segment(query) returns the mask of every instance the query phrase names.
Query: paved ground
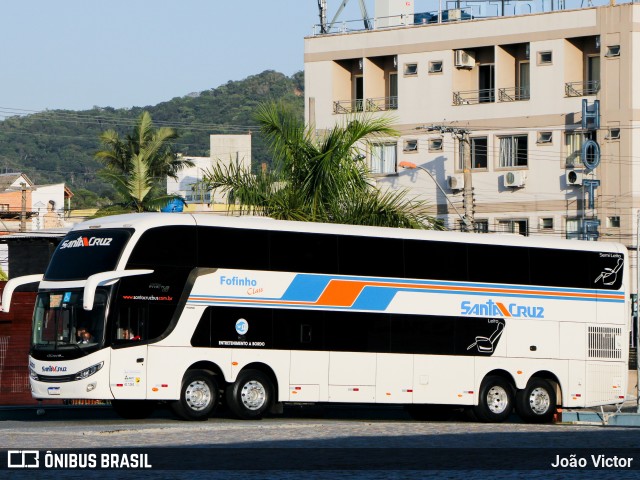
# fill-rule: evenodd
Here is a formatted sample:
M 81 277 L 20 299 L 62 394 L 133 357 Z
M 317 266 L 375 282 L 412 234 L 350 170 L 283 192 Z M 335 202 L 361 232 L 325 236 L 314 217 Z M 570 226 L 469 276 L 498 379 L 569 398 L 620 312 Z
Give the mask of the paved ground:
M 37 416 L 35 409 L 0 409 L 0 448 L 40 450 L 43 456 L 46 451 L 87 452 L 102 453 L 115 448 L 130 452 L 148 452 L 156 466 L 148 471 L 96 470 L 79 469 L 24 471 L 0 471 L 4 478 L 85 478 L 98 475 L 102 478 L 183 478 L 425 478 L 481 478 L 485 477 L 518 478 L 523 474 L 535 478 L 637 478 L 640 467 L 640 430 L 635 428 L 606 427 L 589 425 L 532 425 L 520 423 L 515 417 L 502 424 L 485 424 L 470 422 L 460 416 L 445 422 L 414 422 L 399 408 L 360 408 L 332 406 L 325 408 L 288 408 L 283 416 L 255 422 L 239 421 L 225 416 L 210 419 L 205 422 L 185 422 L 177 420 L 167 411 L 160 411 L 145 421 L 122 421 L 108 407 L 48 409 L 45 415 Z M 609 456 L 616 455 L 635 458 L 630 468 L 611 468 L 600 470 L 565 469 L 561 471 L 550 467 L 558 455 L 569 460 L 571 454 L 588 459 L 603 452 Z M 215 458 L 223 472 L 205 462 L 207 470 L 171 471 L 177 465 L 201 465 L 203 457 Z M 160 471 L 155 467 L 170 464 L 169 470 Z M 0 457 L 0 465 L 6 468 L 6 460 Z M 518 470 L 519 465 L 526 465 L 526 471 Z M 313 470 L 300 470 L 309 464 Z M 499 468 L 498 473 L 487 468 Z

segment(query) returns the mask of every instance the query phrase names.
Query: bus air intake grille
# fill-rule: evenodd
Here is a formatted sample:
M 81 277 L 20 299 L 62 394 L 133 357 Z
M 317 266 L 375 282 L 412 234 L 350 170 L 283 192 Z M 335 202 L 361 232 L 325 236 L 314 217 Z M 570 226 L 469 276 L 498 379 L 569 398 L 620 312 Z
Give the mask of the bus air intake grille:
M 590 359 L 622 359 L 622 328 L 618 327 L 588 326 L 588 355 Z

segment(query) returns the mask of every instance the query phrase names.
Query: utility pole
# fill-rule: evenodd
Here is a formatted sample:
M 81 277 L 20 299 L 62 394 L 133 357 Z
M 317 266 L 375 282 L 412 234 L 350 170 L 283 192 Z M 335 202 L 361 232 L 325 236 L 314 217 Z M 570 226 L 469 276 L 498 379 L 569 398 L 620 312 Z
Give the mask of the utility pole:
M 20 224 L 20 232 L 26 232 L 26 207 L 27 203 L 26 198 L 26 183 L 22 182 L 21 184 L 21 201 Z
M 464 217 L 465 221 L 461 222 L 463 231 L 470 232 L 474 232 L 474 206 L 472 176 L 472 163 L 470 134 L 469 130 L 461 128 L 447 127 L 440 125 L 433 125 L 429 127 L 418 127 L 418 129 L 425 129 L 428 131 L 436 131 L 442 133 L 449 133 L 458 138 L 463 157 L 463 172 L 464 184 L 463 195 Z

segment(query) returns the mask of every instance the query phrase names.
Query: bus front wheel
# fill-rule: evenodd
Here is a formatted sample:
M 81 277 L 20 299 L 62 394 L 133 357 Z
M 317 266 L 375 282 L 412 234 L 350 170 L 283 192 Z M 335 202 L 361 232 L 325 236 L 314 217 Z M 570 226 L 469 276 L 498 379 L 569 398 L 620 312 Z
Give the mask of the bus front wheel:
M 555 390 L 549 382 L 540 378 L 531 378 L 523 390 L 519 390 L 516 395 L 516 411 L 523 420 L 532 423 L 547 423 L 552 421 L 556 408 L 556 397 Z
M 232 412 L 240 418 L 248 420 L 253 419 L 260 419 L 264 413 L 269 409 L 273 401 L 274 393 L 274 388 L 270 379 L 263 373 L 257 370 L 247 370 L 240 373 L 235 382 L 227 388 L 226 395 L 227 403 Z
M 480 421 L 490 423 L 502 422 L 507 419 L 513 409 L 513 397 L 512 388 L 509 382 L 503 378 L 498 376 L 490 376 L 484 379 L 480 388 L 478 405 L 473 410 L 475 415 Z
M 198 370 L 188 371 L 183 380 L 180 395 L 180 400 L 172 402 L 172 409 L 178 416 L 186 420 L 206 420 L 216 406 L 219 394 L 219 390 L 213 376 L 207 372 Z

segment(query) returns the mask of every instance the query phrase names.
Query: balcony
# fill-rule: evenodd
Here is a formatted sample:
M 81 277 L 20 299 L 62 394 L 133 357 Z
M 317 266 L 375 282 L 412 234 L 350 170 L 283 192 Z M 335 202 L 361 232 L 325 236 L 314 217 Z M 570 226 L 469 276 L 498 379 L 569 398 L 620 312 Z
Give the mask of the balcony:
M 392 110 L 397 110 L 398 106 L 398 96 L 392 96 L 388 97 L 370 98 L 365 100 L 361 99 L 351 100 L 341 100 L 333 102 L 333 114 L 348 114 L 356 112 L 362 112 L 366 108 L 367 112 L 385 111 Z
M 333 102 L 333 114 L 346 114 L 363 111 L 364 103 L 364 99 L 355 99 L 353 100 L 341 100 Z
M 393 110 L 397 110 L 398 106 L 398 96 L 392 96 L 388 97 L 371 98 L 367 99 L 366 108 L 368 112 L 382 111 Z
M 591 81 L 587 81 L 569 82 L 565 84 L 565 97 L 578 97 L 597 94 L 600 88 L 600 80 L 593 80 Z
M 491 103 L 495 102 L 495 93 L 493 89 L 480 89 L 482 90 L 463 91 L 453 92 L 453 105 L 466 105 L 484 103 Z
M 500 102 L 526 101 L 530 99 L 530 87 L 510 87 L 508 88 L 500 88 L 498 91 L 498 98 Z

